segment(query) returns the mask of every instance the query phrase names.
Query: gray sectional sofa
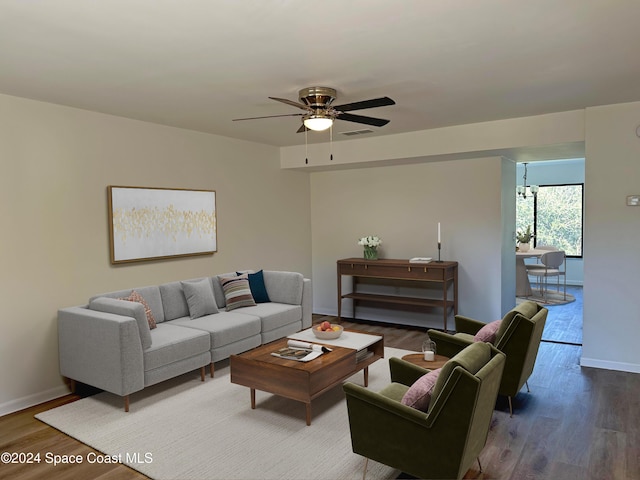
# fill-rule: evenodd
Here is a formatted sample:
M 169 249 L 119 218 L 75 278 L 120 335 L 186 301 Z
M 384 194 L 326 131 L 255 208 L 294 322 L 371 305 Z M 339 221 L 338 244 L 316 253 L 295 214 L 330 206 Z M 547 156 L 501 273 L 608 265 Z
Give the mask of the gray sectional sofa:
M 78 381 L 124 397 L 125 412 L 129 410 L 129 395 L 146 387 L 193 370 L 200 369 L 203 382 L 207 364 L 213 378 L 215 362 L 310 327 L 312 302 L 311 282 L 298 272 L 266 271 L 257 272 L 258 280 L 263 279 L 262 293 L 258 292 L 255 300 L 245 291 L 224 291 L 222 283 L 238 275 L 234 272 L 221 275 L 99 294 L 89 299 L 89 304 L 61 309 L 58 314 L 60 373 L 71 380 L 72 386 Z M 143 297 L 142 302 L 122 300 L 133 294 Z

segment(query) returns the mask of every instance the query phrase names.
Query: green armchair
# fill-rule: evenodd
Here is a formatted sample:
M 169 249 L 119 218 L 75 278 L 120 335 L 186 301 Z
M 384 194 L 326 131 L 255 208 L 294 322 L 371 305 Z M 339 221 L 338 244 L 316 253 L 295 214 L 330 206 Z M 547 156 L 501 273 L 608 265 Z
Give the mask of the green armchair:
M 343 386 L 346 396 L 353 452 L 365 456 L 365 475 L 369 458 L 420 478 L 429 479 L 461 478 L 469 469 L 485 445 L 502 375 L 505 358 L 503 354 L 489 344 L 480 342 L 472 345 L 448 361 L 442 368 L 433 389 L 427 413 L 401 403 L 401 399 L 414 382 L 430 371 L 394 357 L 389 359 L 392 383 L 377 393 L 347 381 Z
M 498 394 L 508 397 L 510 415 L 513 415 L 512 399 L 520 390 L 526 383 L 533 370 L 548 312 L 548 309 L 532 301 L 526 301 L 517 306 L 506 314 L 503 318 L 493 343 L 495 347 L 506 355 L 506 359 L 503 376 Z M 457 315 L 455 319 L 456 333 L 452 335 L 435 330 L 429 330 L 428 334 L 436 343 L 438 354 L 448 357 L 452 357 L 469 345 L 474 343 L 474 336 L 487 324 L 464 316 Z

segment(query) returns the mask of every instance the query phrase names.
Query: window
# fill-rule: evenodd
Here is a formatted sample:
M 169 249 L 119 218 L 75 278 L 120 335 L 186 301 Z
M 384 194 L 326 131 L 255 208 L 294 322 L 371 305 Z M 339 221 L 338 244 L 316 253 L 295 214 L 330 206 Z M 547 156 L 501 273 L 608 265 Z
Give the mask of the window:
M 541 185 L 537 196 L 528 195 L 526 199 L 518 198 L 516 208 L 516 223 L 517 231 L 524 231 L 530 224 L 536 234 L 533 245 L 552 245 L 565 251 L 568 257 L 582 257 L 583 209 L 583 194 L 584 184 L 569 184 L 567 185 Z

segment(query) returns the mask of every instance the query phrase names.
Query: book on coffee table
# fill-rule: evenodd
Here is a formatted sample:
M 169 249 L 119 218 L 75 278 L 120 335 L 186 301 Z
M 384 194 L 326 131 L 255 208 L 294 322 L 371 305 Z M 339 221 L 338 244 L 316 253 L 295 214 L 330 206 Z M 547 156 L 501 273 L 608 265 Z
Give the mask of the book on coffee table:
M 301 361 L 309 361 L 323 354 L 332 350 L 323 346 L 292 340 L 288 340 L 288 346 L 279 349 L 271 353 L 274 356 L 286 359 Z
M 312 350 L 297 348 L 284 347 L 275 351 L 271 353 L 274 356 L 286 359 L 302 361 L 308 354 L 313 352 Z

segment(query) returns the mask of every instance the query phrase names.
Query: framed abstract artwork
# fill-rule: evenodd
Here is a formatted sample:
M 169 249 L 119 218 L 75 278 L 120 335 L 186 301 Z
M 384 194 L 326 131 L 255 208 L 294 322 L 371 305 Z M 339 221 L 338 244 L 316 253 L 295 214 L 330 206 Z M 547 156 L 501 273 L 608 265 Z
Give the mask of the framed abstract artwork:
M 108 186 L 108 209 L 110 240 L 110 257 L 113 264 L 199 255 L 211 255 L 217 250 L 216 191 L 115 186 Z

